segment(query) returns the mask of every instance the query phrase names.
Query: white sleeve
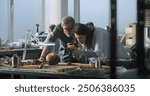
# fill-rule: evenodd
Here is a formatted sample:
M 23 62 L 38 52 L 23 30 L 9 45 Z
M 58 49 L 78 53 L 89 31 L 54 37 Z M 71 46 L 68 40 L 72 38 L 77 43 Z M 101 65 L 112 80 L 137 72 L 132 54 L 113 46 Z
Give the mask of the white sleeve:
M 110 51 L 109 47 L 110 49 L 110 44 L 109 46 L 110 42 L 110 37 L 109 32 L 106 31 L 106 30 L 99 28 L 98 28 L 95 33 L 94 36 L 95 34 L 95 44 L 94 48 L 95 46 L 94 50 L 97 55 L 97 56 L 101 57 L 102 56 L 105 58 L 109 58 L 110 56 L 109 51 L 110 53 L 109 49 Z

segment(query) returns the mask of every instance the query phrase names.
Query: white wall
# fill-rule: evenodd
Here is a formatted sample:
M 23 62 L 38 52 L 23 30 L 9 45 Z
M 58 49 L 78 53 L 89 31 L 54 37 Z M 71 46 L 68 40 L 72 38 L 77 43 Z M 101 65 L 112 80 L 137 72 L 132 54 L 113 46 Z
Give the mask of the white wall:
M 42 15 L 40 11 L 41 11 L 41 0 L 15 0 L 14 26 L 14 30 L 15 36 L 14 34 L 15 41 L 21 38 L 21 39 L 25 38 L 25 32 L 27 29 L 31 29 L 34 33 L 36 30 L 36 24 L 41 22 L 41 15 Z M 81 1 L 80 6 L 81 9 L 80 14 L 80 20 L 83 24 L 84 23 L 91 21 L 97 26 L 103 27 L 103 28 L 108 25 L 109 25 L 109 1 L 111 0 L 79 0 Z M 118 0 L 118 30 L 119 34 L 123 34 L 125 30 L 125 24 L 128 23 L 132 22 L 136 22 L 136 0 Z M 7 1 L 9 0 L 0 0 L 0 38 L 5 39 L 7 39 L 8 31 L 8 15 L 7 10 L 8 12 Z M 74 16 L 73 9 L 74 8 L 73 4 L 74 0 L 68 0 L 68 15 L 73 16 Z M 50 15 L 47 10 L 44 17 L 49 18 L 47 14 L 49 14 L 49 16 L 54 13 L 53 11 Z M 52 3 L 48 5 L 47 5 L 50 9 L 50 5 L 54 5 Z M 45 30 L 48 26 L 48 23 L 47 23 L 47 27 L 45 24 Z M 46 23 L 48 19 L 45 19 L 45 21 Z M 49 22 L 54 23 L 56 22 L 50 22 L 53 20 L 47 22 Z M 53 0 L 49 0 L 51 1 Z
M 68 0 L 68 15 L 74 17 L 74 0 Z
M 40 11 L 40 0 L 15 0 L 15 1 L 14 5 L 15 3 L 14 18 L 14 38 L 15 36 L 14 41 L 15 41 L 19 39 L 25 38 L 25 33 L 27 29 L 30 29 L 34 34 L 36 31 L 36 24 L 40 24 L 40 16 L 41 18 L 40 14 L 41 16 Z
M 110 0 L 81 0 L 81 5 L 80 5 L 81 10 L 80 17 L 81 15 L 80 20 L 83 23 L 87 23 L 85 22 L 93 21 L 96 26 L 99 26 L 104 28 L 105 26 L 109 25 L 110 22 L 109 17 L 110 15 L 109 10 L 110 4 L 109 6 Z M 118 14 L 117 17 L 118 19 L 117 18 L 118 24 L 118 35 L 123 34 L 125 31 L 125 27 L 126 23 L 136 22 L 136 1 L 138 0 L 117 0 L 118 2 L 117 6 L 118 8 L 118 12 L 117 10 Z
M 138 0 L 118 0 L 118 7 L 117 5 L 118 8 L 117 13 L 118 11 L 118 16 L 117 14 L 118 20 L 118 30 L 119 34 L 121 34 L 125 33 L 125 28 L 127 23 L 136 22 L 137 22 L 136 17 L 137 12 L 136 9 L 137 11 L 136 7 L 137 9 L 136 4 L 137 4 L 136 1 Z
M 80 16 L 81 16 L 80 19 L 82 20 L 79 20 L 83 23 L 86 23 L 90 21 L 91 21 L 97 26 L 104 27 L 108 25 L 109 23 L 109 0 L 79 0 L 81 1 L 80 5 L 81 3 L 80 7 L 81 9 L 80 13 L 81 11 Z
M 68 5 L 67 7 L 68 3 L 67 4 L 68 0 L 45 0 L 45 31 L 47 31 L 50 24 L 55 24 L 56 26 L 59 22 L 60 23 L 62 17 L 66 16 L 67 14 L 68 16 Z
M 9 0 L 0 0 L 0 37 L 2 40 L 6 40 L 7 39 L 8 29 L 8 12 L 7 14 L 8 7 L 6 6 L 8 2 L 7 1 Z

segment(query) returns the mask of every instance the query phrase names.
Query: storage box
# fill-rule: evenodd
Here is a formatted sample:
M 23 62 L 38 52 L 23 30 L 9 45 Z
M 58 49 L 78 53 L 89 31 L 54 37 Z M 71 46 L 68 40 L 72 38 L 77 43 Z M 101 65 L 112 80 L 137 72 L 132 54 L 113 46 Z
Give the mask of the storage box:
M 135 44 L 136 42 L 136 37 L 126 37 L 125 41 L 125 45 L 131 46 Z
M 136 30 L 137 24 L 135 23 L 130 23 L 126 25 L 125 36 L 125 45 L 130 46 L 134 45 L 136 42 Z
M 128 23 L 130 24 L 126 24 L 126 28 L 125 31 L 126 35 L 135 36 L 136 34 L 136 28 L 137 24 L 135 23 Z

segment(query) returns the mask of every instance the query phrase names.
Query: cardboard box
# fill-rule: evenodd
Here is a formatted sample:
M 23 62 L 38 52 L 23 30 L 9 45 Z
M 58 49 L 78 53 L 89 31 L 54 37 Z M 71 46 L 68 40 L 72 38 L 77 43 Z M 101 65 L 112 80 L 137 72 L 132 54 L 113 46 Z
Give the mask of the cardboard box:
M 126 24 L 126 28 L 125 31 L 126 35 L 133 36 L 137 35 L 136 34 L 136 30 L 137 24 L 135 23 L 128 23 L 130 24 Z
M 135 44 L 136 42 L 136 37 L 126 37 L 125 41 L 125 45 L 131 46 Z
M 135 44 L 136 42 L 136 30 L 137 24 L 135 23 L 130 23 L 126 25 L 126 28 L 125 32 L 126 30 L 125 35 L 125 45 L 127 45 L 131 46 Z

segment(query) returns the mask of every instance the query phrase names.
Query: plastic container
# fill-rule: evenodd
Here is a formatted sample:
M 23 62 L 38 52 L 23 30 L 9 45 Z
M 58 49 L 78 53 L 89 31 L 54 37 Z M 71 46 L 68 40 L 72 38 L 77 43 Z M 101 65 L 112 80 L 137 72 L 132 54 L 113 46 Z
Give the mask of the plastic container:
M 18 55 L 17 54 L 13 54 L 12 59 L 12 67 L 15 68 L 19 65 L 20 61 L 20 59 Z

